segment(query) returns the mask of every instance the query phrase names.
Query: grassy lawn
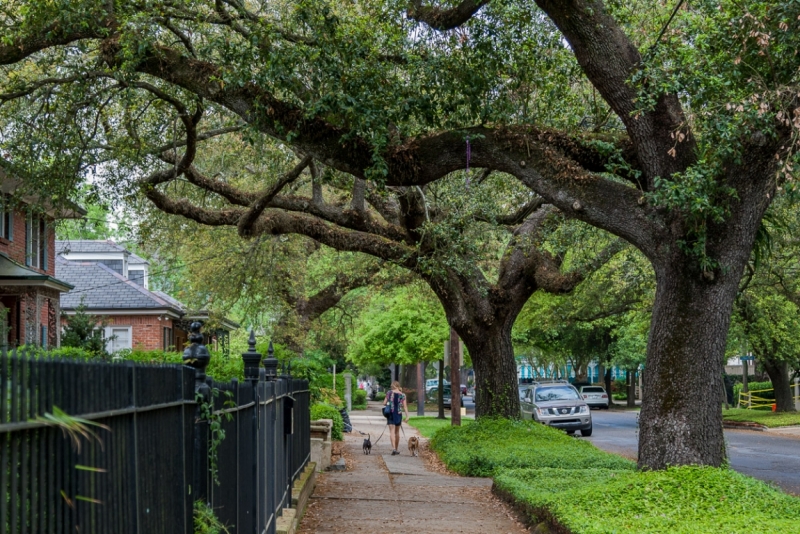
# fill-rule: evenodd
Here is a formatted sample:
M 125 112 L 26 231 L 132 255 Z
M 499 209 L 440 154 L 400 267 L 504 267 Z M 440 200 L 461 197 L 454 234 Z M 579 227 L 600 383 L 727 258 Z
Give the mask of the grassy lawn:
M 492 476 L 500 494 L 520 504 L 534 523 L 546 522 L 557 532 L 565 534 L 601 534 L 630 532 L 640 534 L 673 533 L 681 534 L 782 533 L 796 531 L 800 514 L 800 501 L 764 483 L 729 469 L 701 467 L 676 467 L 665 471 L 645 472 L 637 471 L 633 462 L 598 449 L 590 443 L 537 423 L 486 419 L 459 427 L 450 427 L 449 422 L 430 418 L 413 418 L 411 422 L 425 435 L 434 434 L 430 444 L 449 468 L 466 476 Z
M 429 438 L 439 429 L 452 426 L 450 418 L 443 419 L 439 419 L 435 417 L 425 416 L 427 417 L 413 417 L 409 418 L 409 425 L 415 427 L 419 431 L 422 436 Z M 462 417 L 462 425 L 468 424 L 473 422 L 475 420 Z
M 723 410 L 723 418 L 728 421 L 747 422 L 755 422 L 771 428 L 786 426 L 800 425 L 800 412 L 779 413 L 763 410 L 758 410 L 740 409 L 737 408 L 733 409 Z

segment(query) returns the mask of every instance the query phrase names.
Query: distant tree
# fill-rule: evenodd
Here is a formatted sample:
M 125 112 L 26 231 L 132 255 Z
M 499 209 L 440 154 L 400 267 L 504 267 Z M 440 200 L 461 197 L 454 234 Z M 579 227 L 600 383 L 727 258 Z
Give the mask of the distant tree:
M 386 365 L 390 363 L 403 364 L 414 364 L 420 361 L 435 361 L 441 358 L 444 342 L 449 339 L 449 328 L 442 306 L 426 287 L 419 284 L 415 287 L 401 288 L 389 294 L 378 294 L 360 316 L 347 355 L 348 359 L 360 367 L 370 364 Z

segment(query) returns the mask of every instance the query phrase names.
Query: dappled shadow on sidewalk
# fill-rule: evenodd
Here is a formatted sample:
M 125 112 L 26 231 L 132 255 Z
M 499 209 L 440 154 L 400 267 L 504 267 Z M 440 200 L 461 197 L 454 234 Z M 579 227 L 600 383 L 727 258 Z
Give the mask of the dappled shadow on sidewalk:
M 299 530 L 303 534 L 402 531 L 436 534 L 465 533 L 510 533 L 517 534 L 528 532 L 516 519 L 511 510 L 491 493 L 491 479 L 462 477 L 447 473 L 435 458 L 425 458 L 427 451 L 418 457 L 411 457 L 407 449 L 407 437 L 419 435 L 416 430 L 405 425 L 401 434 L 400 455 L 392 456 L 388 430 L 377 440 L 386 427 L 385 420 L 377 413 L 362 413 L 350 417 L 355 431 L 345 437 L 345 455 L 348 460 L 348 470 L 341 472 L 329 472 L 321 475 Z M 363 437 L 359 431 L 370 435 L 373 443 L 372 455 L 364 455 L 362 451 Z

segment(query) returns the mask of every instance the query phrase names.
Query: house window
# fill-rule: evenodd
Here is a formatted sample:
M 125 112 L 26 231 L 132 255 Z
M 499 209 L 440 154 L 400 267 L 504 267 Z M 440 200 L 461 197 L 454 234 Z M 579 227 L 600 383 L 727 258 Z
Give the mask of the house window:
M 13 212 L 8 210 L 4 206 L 0 210 L 0 237 L 8 240 L 12 240 L 13 230 L 12 231 L 13 223 Z
M 26 255 L 27 265 L 36 268 L 43 270 L 47 270 L 47 228 L 46 221 L 40 217 L 30 215 L 28 218 L 26 232 L 27 241 L 26 248 Z
M 108 352 L 112 354 L 124 349 L 132 349 L 132 327 L 126 326 L 112 326 L 105 328 L 105 336 L 107 340 L 106 346 Z
M 41 348 L 46 349 L 48 348 L 48 327 L 44 325 L 40 325 L 40 344 Z
M 163 340 L 162 344 L 163 350 L 167 351 L 174 345 L 173 332 L 172 328 L 167 327 L 163 327 L 163 332 L 162 336 Z

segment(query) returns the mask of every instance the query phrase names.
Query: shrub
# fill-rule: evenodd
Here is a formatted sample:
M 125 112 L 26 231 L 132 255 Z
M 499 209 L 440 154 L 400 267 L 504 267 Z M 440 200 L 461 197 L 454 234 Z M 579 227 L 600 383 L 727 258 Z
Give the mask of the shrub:
M 87 314 L 83 296 L 80 303 L 75 309 L 75 313 L 69 317 L 62 315 L 65 322 L 61 338 L 61 345 L 65 347 L 73 347 L 83 349 L 97 358 L 107 359 L 109 355 L 106 349 L 107 340 L 103 338 L 102 332 L 107 323 L 104 318 Z
M 148 363 L 157 363 L 182 364 L 182 353 L 178 352 L 172 352 L 160 350 L 154 350 L 150 351 L 138 349 L 124 349 L 114 353 L 114 359 L 119 359 L 137 362 Z
M 436 432 L 431 442 L 432 448 L 438 452 L 441 459 L 451 469 L 465 476 L 492 476 L 499 468 L 546 468 L 580 469 L 593 468 L 616 469 L 634 469 L 634 463 L 618 456 L 601 451 L 588 442 L 576 439 L 559 430 L 531 421 L 512 421 L 504 419 L 483 418 L 475 423 L 459 427 L 447 427 Z
M 670 468 L 664 471 L 646 471 L 595 469 L 570 470 L 546 468 L 534 469 L 502 470 L 494 479 L 498 491 L 524 503 L 536 520 L 556 522 L 566 531 L 584 534 L 604 534 L 610 532 L 633 532 L 644 534 L 669 532 L 678 534 L 711 533 L 780 533 L 796 530 L 796 521 L 800 514 L 800 501 L 773 488 L 764 483 L 724 468 L 686 466 Z
M 342 441 L 344 425 L 342 417 L 337 408 L 328 404 L 318 403 L 311 406 L 311 421 L 322 419 L 333 419 L 332 435 L 332 439 L 338 441 Z
M 353 409 L 366 409 L 367 405 L 367 392 L 361 389 L 357 389 L 354 391 L 352 404 Z
M 386 393 L 382 391 L 380 392 L 376 392 L 375 396 L 375 400 L 378 401 L 384 401 L 386 397 Z
M 73 359 L 86 360 L 99 358 L 97 354 L 94 354 L 83 348 L 77 347 L 63 347 L 51 349 L 41 354 L 44 356 L 56 358 Z
M 230 534 L 230 531 L 226 529 L 216 516 L 213 509 L 207 504 L 200 500 L 194 502 L 193 524 L 194 522 L 193 534 Z

